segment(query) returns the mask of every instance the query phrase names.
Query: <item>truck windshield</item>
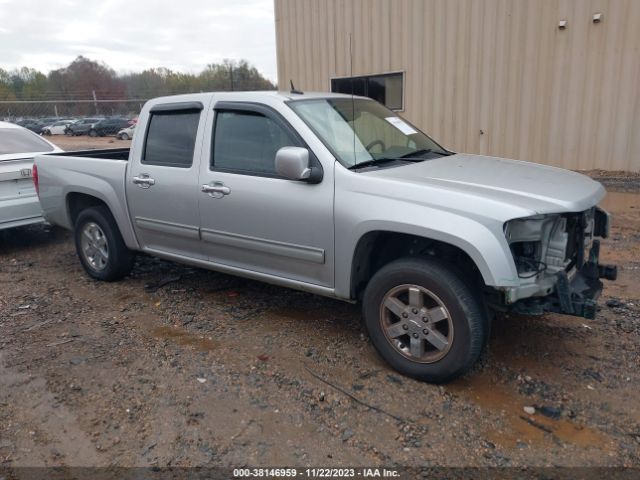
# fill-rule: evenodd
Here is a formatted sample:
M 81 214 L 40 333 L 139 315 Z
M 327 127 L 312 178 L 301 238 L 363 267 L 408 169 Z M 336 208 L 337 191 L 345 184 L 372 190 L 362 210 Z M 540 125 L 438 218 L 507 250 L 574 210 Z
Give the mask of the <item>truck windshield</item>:
M 52 151 L 53 147 L 48 143 L 37 136 L 26 130 L 17 128 L 0 128 L 0 155 L 19 153 L 25 153 L 48 152 Z
M 449 155 L 449 153 L 426 135 L 409 124 L 390 110 L 375 101 L 357 98 L 324 98 L 291 101 L 287 104 L 300 116 L 344 166 L 351 169 L 371 165 L 388 163 L 394 160 L 417 161 L 426 159 L 431 155 Z

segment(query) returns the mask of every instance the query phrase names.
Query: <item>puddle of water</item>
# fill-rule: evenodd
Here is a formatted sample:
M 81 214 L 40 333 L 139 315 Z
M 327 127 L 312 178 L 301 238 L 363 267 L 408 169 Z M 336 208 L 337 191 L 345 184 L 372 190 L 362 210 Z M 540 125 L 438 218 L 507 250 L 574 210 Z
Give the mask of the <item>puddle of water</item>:
M 158 338 L 172 341 L 182 346 L 190 346 L 199 351 L 211 351 L 217 348 L 217 343 L 207 338 L 200 337 L 193 335 L 186 331 L 178 328 L 167 326 L 158 326 L 152 328 L 151 331 L 152 335 Z
M 605 198 L 601 203 L 602 208 L 603 208 L 611 213 L 619 213 L 633 211 L 640 213 L 640 193 L 608 192 Z
M 566 419 L 553 420 L 538 413 L 534 415 L 528 415 L 523 411 L 523 407 L 535 403 L 504 387 L 496 384 L 484 376 L 476 374 L 473 378 L 456 381 L 446 388 L 453 393 L 471 400 L 478 404 L 482 408 L 496 412 L 504 419 L 508 429 L 503 431 L 497 429 L 486 432 L 487 438 L 492 442 L 505 448 L 515 448 L 519 442 L 527 444 L 553 443 L 555 438 L 567 443 L 571 443 L 583 448 L 611 449 L 610 439 L 603 433 L 597 430 L 577 424 Z

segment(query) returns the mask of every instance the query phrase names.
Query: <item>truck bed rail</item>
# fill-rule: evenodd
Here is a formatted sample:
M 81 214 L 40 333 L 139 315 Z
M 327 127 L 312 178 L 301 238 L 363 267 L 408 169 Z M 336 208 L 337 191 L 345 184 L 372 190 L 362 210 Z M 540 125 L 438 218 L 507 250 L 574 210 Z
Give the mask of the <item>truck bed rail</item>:
M 73 151 L 59 152 L 44 155 L 53 155 L 69 157 L 84 157 L 105 159 L 112 160 L 128 160 L 129 156 L 130 148 L 113 148 L 109 149 L 94 149 Z

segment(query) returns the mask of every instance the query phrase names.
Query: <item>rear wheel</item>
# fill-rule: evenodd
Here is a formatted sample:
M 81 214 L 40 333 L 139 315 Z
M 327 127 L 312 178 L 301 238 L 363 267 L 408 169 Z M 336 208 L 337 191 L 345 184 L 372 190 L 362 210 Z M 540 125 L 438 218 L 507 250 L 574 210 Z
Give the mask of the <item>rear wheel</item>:
M 374 275 L 366 288 L 363 300 L 363 311 L 365 324 L 372 341 L 379 353 L 393 368 L 406 375 L 426 381 L 439 383 L 451 380 L 465 373 L 478 359 L 484 343 L 487 321 L 485 310 L 478 299 L 464 282 L 448 266 L 433 260 L 408 258 L 395 261 L 385 266 Z
M 91 277 L 104 281 L 114 281 L 122 278 L 129 274 L 133 266 L 134 258 L 134 253 L 126 247 L 115 221 L 108 208 L 101 206 L 87 208 L 79 214 L 75 224 L 75 237 L 76 251 L 85 270 Z

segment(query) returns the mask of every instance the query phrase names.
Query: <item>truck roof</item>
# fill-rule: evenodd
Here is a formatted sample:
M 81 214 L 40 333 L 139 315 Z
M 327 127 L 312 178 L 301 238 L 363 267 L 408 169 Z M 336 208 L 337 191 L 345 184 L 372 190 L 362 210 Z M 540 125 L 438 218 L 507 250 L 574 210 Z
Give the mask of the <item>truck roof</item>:
M 0 128 L 23 128 L 18 125 L 8 122 L 0 121 Z
M 269 99 L 278 99 L 282 101 L 325 98 L 351 98 L 351 95 L 338 93 L 324 92 L 304 92 L 301 94 L 292 93 L 287 91 L 233 91 L 229 92 L 209 92 L 194 94 L 185 94 L 160 97 L 153 99 L 154 103 L 161 103 L 166 100 L 174 102 L 181 99 L 192 99 L 199 98 L 204 100 L 214 95 L 219 98 L 223 98 L 228 97 L 230 101 L 257 101 Z M 356 98 L 363 98 L 367 99 L 367 97 L 353 96 Z

